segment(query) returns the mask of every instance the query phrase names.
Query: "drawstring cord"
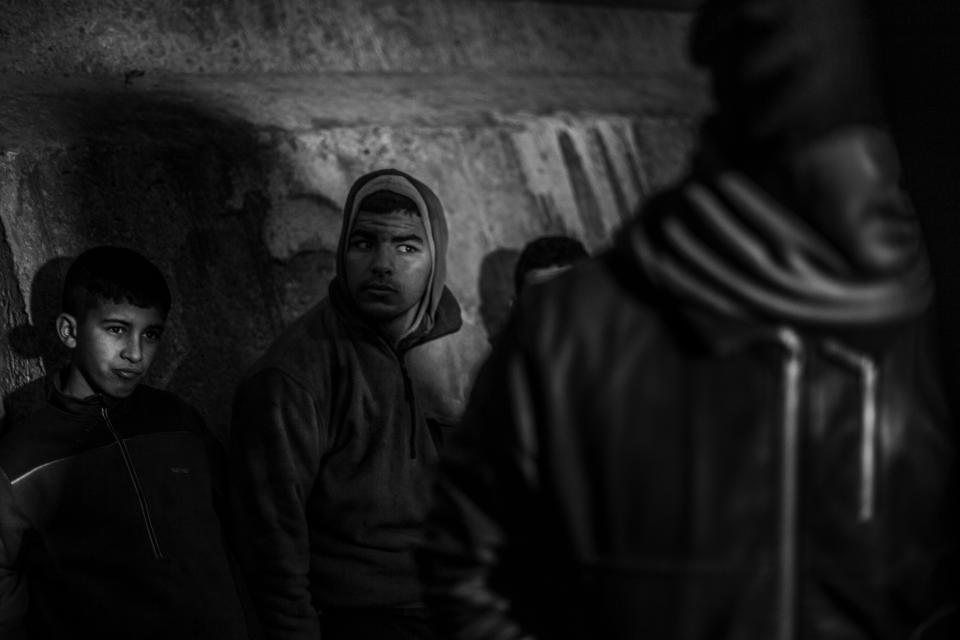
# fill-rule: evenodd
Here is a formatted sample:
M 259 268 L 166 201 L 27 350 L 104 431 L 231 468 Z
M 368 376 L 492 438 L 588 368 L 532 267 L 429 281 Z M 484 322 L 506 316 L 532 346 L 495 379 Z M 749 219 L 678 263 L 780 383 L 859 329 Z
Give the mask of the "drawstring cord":
M 862 401 L 861 408 L 861 434 L 860 461 L 861 479 L 858 517 L 861 522 L 869 521 L 873 516 L 875 508 L 877 452 L 877 366 L 868 356 L 854 351 L 832 340 L 824 343 L 825 352 L 860 373 Z
M 780 534 L 778 608 L 778 640 L 790 640 L 794 637 L 796 600 L 796 561 L 799 482 L 799 435 L 800 387 L 803 371 L 804 346 L 798 334 L 790 328 L 782 327 L 777 330 L 776 338 L 787 353 L 783 365 L 783 421 L 781 485 L 782 496 L 780 519 Z
M 792 640 L 795 635 L 796 595 L 796 562 L 800 441 L 800 393 L 804 362 L 804 344 L 796 331 L 786 327 L 777 329 L 776 339 L 786 352 L 782 372 L 783 421 L 781 485 L 782 497 L 780 517 L 780 532 L 778 608 L 778 640 Z M 878 370 L 876 363 L 866 355 L 852 350 L 833 340 L 823 342 L 824 353 L 859 373 L 861 389 L 860 477 L 858 519 L 862 522 L 872 520 L 875 511 L 876 493 L 878 418 L 877 405 Z

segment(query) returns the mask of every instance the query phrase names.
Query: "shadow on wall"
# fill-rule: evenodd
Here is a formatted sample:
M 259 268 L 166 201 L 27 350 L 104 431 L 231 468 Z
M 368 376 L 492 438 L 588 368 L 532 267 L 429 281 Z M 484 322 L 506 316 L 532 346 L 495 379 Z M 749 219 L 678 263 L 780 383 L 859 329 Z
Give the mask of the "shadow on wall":
M 71 133 L 66 151 L 20 154 L 20 207 L 39 242 L 31 244 L 47 255 L 75 255 L 95 245 L 111 244 L 135 248 L 156 263 L 167 277 L 174 299 L 163 346 L 147 382 L 174 391 L 199 408 L 218 435 L 225 436 L 233 390 L 239 377 L 283 326 L 272 263 L 262 238 L 263 221 L 270 207 L 266 174 L 271 161 L 247 123 L 229 120 L 182 101 L 145 92 L 121 91 L 78 92 L 53 95 L 58 127 Z M 34 276 L 31 296 L 32 326 L 16 328 L 10 336 L 16 358 L 41 358 L 48 372 L 64 364 L 51 321 L 59 311 L 60 287 L 69 258 L 59 257 L 47 260 Z M 14 404 L 29 401 L 37 383 L 29 383 L 9 394 Z
M 69 361 L 69 353 L 56 336 L 55 320 L 59 313 L 63 279 L 73 258 L 57 257 L 48 261 L 37 271 L 32 280 L 29 304 L 31 323 L 13 327 L 8 334 L 8 343 L 16 357 L 33 360 L 39 359 L 45 372 L 57 371 Z M 44 378 L 29 382 L 5 395 L 3 402 L 5 410 L 4 420 L 15 421 L 28 414 L 42 403 L 44 396 Z

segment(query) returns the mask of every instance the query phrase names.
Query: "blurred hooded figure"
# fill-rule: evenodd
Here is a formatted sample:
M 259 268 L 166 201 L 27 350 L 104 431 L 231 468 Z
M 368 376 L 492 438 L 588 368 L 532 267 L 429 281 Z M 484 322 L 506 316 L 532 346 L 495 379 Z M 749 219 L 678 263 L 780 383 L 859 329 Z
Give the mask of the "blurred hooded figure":
M 460 329 L 460 308 L 445 284 L 446 221 L 440 201 L 426 185 L 398 170 L 380 170 L 359 178 L 347 197 L 337 257 L 337 272 L 327 296 L 280 336 L 237 390 L 233 423 L 233 510 L 241 546 L 238 554 L 250 581 L 266 637 L 283 639 L 390 638 L 430 638 L 412 551 L 420 539 L 429 491 L 427 475 L 437 461 L 440 436 L 417 396 L 426 381 L 414 378 L 405 364 L 409 350 Z
M 527 243 L 521 252 L 514 270 L 514 292 L 517 297 L 526 288 L 546 281 L 562 273 L 579 261 L 588 257 L 587 249 L 579 240 L 566 236 L 555 235 L 538 237 Z
M 897 149 L 883 125 L 868 5 L 854 0 L 737 0 L 703 5 L 694 34 L 694 55 L 712 74 L 717 109 L 704 125 L 694 169 L 679 185 L 651 200 L 606 253 L 521 296 L 501 341 L 479 375 L 462 427 L 444 453 L 424 559 L 429 595 L 446 638 L 862 639 L 956 638 L 955 432 L 931 352 L 928 309 L 933 293 L 925 251 L 909 199 L 900 187 Z

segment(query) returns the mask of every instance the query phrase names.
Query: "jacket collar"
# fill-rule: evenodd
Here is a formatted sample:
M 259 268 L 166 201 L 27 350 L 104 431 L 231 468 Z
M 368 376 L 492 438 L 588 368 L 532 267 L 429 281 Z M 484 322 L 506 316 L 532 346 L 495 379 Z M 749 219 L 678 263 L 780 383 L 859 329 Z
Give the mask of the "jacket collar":
M 45 388 L 45 397 L 54 407 L 63 412 L 78 417 L 92 417 L 99 416 L 104 409 L 113 412 L 124 412 L 129 406 L 136 391 L 129 398 L 115 398 L 102 394 L 96 394 L 80 399 L 66 395 L 63 391 L 63 382 L 68 369 L 63 369 L 49 374 L 46 379 Z
M 458 331 L 462 325 L 461 310 L 455 296 L 444 286 L 432 322 L 421 321 L 420 325 L 401 340 L 395 349 L 399 353 L 403 353 L 416 346 Z M 339 277 L 335 277 L 330 283 L 328 293 L 334 310 L 351 327 L 382 339 L 375 326 L 357 311 Z
M 627 253 L 652 284 L 692 306 L 709 309 L 718 314 L 766 324 L 816 327 L 822 330 L 854 332 L 907 321 L 924 314 L 933 293 L 927 260 L 915 220 L 909 217 L 906 200 L 856 202 L 857 206 L 873 207 L 890 219 L 877 222 L 902 231 L 903 240 L 894 267 L 883 271 L 865 269 L 855 257 L 856 251 L 842 251 L 814 225 L 770 195 L 746 175 L 730 169 L 717 174 L 692 177 L 671 191 L 652 200 L 619 238 L 619 249 Z M 862 244 L 894 235 L 864 228 L 859 230 Z M 885 210 L 895 204 L 903 215 L 902 219 Z M 842 191 L 842 185 L 832 185 L 836 191 Z M 858 219 L 870 218 L 861 212 Z
M 778 333 L 784 327 L 789 327 L 799 333 L 804 339 L 819 342 L 831 340 L 849 345 L 853 348 L 874 355 L 884 350 L 893 335 L 899 332 L 912 318 L 862 323 L 850 326 L 801 322 L 794 318 L 761 317 L 720 312 L 699 300 L 686 297 L 676 290 L 657 282 L 645 268 L 631 240 L 628 226 L 605 258 L 609 270 L 625 289 L 640 299 L 651 301 L 666 315 L 665 321 L 675 330 L 685 336 L 685 342 L 714 355 L 726 356 L 757 344 L 779 342 Z

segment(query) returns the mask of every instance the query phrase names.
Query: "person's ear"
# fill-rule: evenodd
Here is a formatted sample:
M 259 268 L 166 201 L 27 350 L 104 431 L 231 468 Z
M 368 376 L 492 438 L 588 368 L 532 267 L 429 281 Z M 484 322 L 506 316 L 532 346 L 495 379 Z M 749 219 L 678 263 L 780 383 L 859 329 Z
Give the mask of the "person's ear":
M 72 349 L 76 348 L 77 344 L 77 333 L 78 325 L 76 317 L 71 314 L 65 313 L 61 313 L 56 320 L 56 327 L 58 338 L 67 348 Z

